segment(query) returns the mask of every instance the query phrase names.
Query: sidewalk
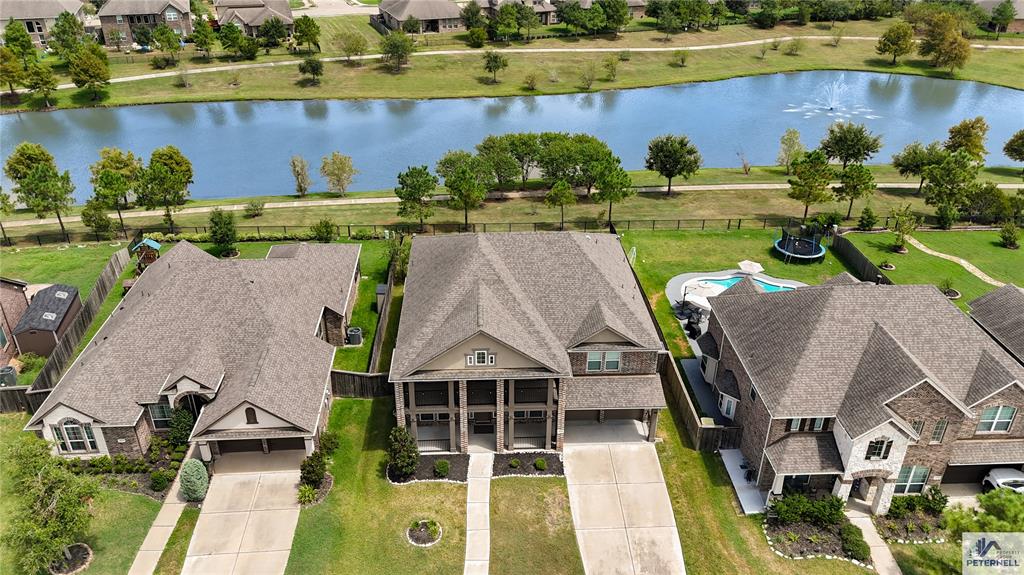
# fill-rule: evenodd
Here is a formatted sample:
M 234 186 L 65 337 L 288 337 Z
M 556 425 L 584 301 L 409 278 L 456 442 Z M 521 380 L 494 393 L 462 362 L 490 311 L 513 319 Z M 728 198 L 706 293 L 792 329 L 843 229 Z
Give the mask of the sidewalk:
M 179 475 L 175 479 L 160 510 L 140 548 L 127 575 L 152 575 L 155 569 L 166 544 L 182 512 L 186 505 L 186 501 L 179 494 Z
M 489 496 L 494 457 L 494 453 L 471 453 L 468 474 L 466 540 L 464 575 L 487 575 L 489 568 L 490 545 Z
M 860 528 L 871 551 L 871 560 L 877 573 L 881 575 L 903 575 L 887 544 L 879 535 L 870 516 L 863 511 L 847 508 L 845 513 L 852 524 Z

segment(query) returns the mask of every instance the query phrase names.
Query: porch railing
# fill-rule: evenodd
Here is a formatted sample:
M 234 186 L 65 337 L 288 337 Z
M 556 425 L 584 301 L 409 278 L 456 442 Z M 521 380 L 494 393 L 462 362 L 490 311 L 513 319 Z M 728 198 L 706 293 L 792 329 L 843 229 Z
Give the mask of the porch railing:
M 451 444 L 449 439 L 428 439 L 424 440 L 417 440 L 417 446 L 421 452 L 447 452 L 451 450 Z

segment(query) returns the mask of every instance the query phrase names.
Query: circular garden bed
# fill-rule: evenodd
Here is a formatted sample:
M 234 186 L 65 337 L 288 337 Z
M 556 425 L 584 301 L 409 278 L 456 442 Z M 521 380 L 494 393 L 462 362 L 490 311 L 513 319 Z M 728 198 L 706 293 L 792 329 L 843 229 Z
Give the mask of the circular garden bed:
M 442 528 L 435 520 L 420 520 L 412 522 L 406 533 L 408 541 L 412 544 L 419 547 L 429 547 L 437 543 L 442 538 Z
M 70 556 L 70 560 L 66 558 L 60 562 L 52 565 L 49 570 L 52 575 L 71 575 L 79 573 L 88 568 L 93 558 L 93 551 L 86 543 L 77 543 L 68 547 L 67 550 Z

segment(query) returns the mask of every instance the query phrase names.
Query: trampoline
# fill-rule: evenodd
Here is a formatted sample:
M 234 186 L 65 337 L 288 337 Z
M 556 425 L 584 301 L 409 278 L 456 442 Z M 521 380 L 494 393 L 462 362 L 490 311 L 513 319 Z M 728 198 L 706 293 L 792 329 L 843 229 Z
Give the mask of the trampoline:
M 823 244 L 826 234 L 821 228 L 815 225 L 792 224 L 781 228 L 781 237 L 777 238 L 774 243 L 775 249 L 781 253 L 787 263 L 793 260 L 804 261 L 812 261 L 825 255 L 826 249 Z

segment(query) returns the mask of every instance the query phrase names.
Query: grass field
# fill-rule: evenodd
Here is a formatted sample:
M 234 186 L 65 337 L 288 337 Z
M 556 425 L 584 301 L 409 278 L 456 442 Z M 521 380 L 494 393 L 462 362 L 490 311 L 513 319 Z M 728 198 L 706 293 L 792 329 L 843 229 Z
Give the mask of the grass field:
M 963 553 L 959 545 L 954 542 L 948 541 L 942 544 L 925 544 L 921 545 L 905 544 L 890 544 L 889 546 L 901 570 L 904 575 L 953 575 L 961 573 Z
M 397 336 L 398 328 L 404 297 L 404 283 L 396 283 L 392 289 L 392 301 L 384 336 L 382 342 L 381 352 L 376 369 L 380 372 L 389 372 Z
M 115 246 L 101 243 L 86 245 L 82 247 L 73 246 L 65 249 L 60 249 L 56 246 L 31 247 L 19 250 L 3 249 L 0 253 L 0 263 L 4 277 L 14 278 L 28 282 L 45 284 L 60 283 L 71 285 L 78 289 L 82 300 L 87 298 L 104 267 L 112 254 L 126 245 L 122 244 Z
M 401 573 L 457 573 L 463 570 L 465 540 L 466 486 L 447 483 L 423 483 L 401 486 L 391 485 L 384 476 L 386 438 L 393 424 L 393 402 L 389 397 L 371 400 L 353 399 L 335 399 L 328 428 L 339 433 L 341 441 L 328 470 L 334 475 L 334 488 L 324 503 L 301 511 L 287 570 L 291 574 L 359 573 L 367 575 Z M 443 530 L 442 540 L 430 548 L 417 548 L 407 542 L 405 532 L 412 521 L 430 518 L 439 521 Z
M 387 282 L 388 271 L 387 248 L 385 241 L 367 241 L 362 243 L 362 249 L 360 255 L 360 279 L 357 293 L 352 296 L 357 298 L 351 317 L 348 322 L 351 327 L 362 327 L 364 342 L 358 347 L 337 348 L 334 358 L 333 368 L 350 371 L 371 371 L 369 364 L 373 341 L 376 334 L 379 316 L 375 308 L 376 296 L 376 285 Z
M 969 232 L 918 232 L 914 237 L 930 248 L 939 252 L 964 258 L 995 279 L 1024 287 L 1024 250 L 1010 250 L 1003 247 L 997 231 L 971 231 Z
M 584 571 L 575 535 L 565 478 L 516 478 L 498 478 L 491 482 L 490 497 L 491 560 L 490 573 L 496 575 L 520 575 L 524 573 L 543 573 L 553 575 L 582 575 Z
M 155 570 L 155 575 L 176 575 L 180 573 L 183 566 L 191 538 L 200 514 L 200 509 L 193 507 L 185 507 L 182 512 L 165 546 Z

